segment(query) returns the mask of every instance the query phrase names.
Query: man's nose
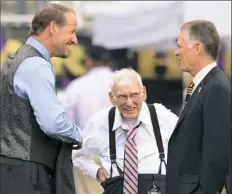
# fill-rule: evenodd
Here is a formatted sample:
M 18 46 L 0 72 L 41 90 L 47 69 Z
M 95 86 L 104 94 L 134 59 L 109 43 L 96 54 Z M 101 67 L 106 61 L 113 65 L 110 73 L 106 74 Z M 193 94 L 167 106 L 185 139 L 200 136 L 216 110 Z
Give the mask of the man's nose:
M 176 48 L 174 52 L 175 56 L 178 56 L 179 54 L 178 50 Z
M 73 44 L 78 44 L 78 40 L 75 34 L 74 36 L 71 41 L 72 41 Z
M 128 96 L 127 99 L 126 104 L 128 105 L 133 104 L 133 102 L 130 96 Z

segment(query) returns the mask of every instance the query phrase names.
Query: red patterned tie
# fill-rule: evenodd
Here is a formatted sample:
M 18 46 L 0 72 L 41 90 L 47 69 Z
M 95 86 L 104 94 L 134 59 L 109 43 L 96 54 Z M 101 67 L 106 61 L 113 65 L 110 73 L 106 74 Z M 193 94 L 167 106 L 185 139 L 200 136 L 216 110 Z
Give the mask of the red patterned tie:
M 133 129 L 127 131 L 126 135 L 127 137 L 124 154 L 125 154 L 124 159 L 124 179 L 123 194 L 138 194 L 138 165 L 137 148 L 135 140 L 136 135 L 137 131 L 137 128 L 133 128 Z

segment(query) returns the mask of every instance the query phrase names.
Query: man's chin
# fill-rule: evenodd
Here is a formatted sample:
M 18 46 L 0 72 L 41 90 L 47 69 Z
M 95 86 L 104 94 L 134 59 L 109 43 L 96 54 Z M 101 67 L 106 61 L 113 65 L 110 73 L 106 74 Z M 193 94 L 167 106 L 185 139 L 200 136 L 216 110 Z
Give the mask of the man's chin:
M 186 66 L 181 66 L 180 64 L 180 70 L 184 72 L 187 72 L 186 68 L 184 67 Z
M 67 55 L 63 55 L 63 58 L 68 58 L 69 56 L 69 54 L 65 54 Z
M 136 119 L 138 115 L 135 113 L 125 113 L 124 116 L 125 119 L 131 120 Z
M 59 58 L 64 58 L 64 59 L 69 57 L 69 54 L 67 53 L 64 54 L 56 56 Z

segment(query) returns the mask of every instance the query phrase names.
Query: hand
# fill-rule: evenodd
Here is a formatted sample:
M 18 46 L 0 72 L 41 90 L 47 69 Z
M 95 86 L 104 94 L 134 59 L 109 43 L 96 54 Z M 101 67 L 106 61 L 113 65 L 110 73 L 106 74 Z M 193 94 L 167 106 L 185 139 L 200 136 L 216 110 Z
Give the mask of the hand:
M 105 170 L 106 169 L 102 167 L 100 168 L 99 169 L 97 173 L 97 177 L 100 183 L 104 182 L 105 181 L 110 178 L 110 177 L 109 173 Z

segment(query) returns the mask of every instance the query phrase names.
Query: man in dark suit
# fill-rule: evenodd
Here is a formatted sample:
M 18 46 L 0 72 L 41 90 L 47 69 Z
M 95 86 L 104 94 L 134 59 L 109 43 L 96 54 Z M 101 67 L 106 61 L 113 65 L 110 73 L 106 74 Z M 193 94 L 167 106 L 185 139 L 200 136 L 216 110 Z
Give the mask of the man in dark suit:
M 225 183 L 226 176 L 229 171 L 229 164 L 231 153 L 231 84 L 222 71 L 217 67 L 216 62 L 219 44 L 219 35 L 213 23 L 203 20 L 196 20 L 184 24 L 181 28 L 181 31 L 177 40 L 178 47 L 175 52 L 181 70 L 189 73 L 193 76 L 193 80 L 188 89 L 185 106 L 180 116 L 174 131 L 169 141 L 167 170 L 166 181 L 166 194 L 213 194 L 220 193 Z

